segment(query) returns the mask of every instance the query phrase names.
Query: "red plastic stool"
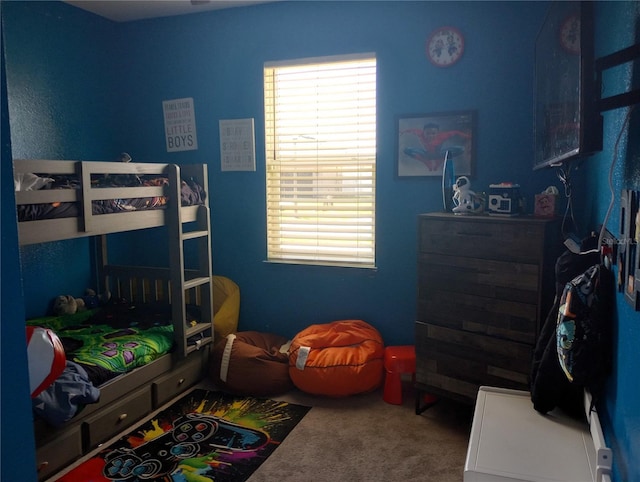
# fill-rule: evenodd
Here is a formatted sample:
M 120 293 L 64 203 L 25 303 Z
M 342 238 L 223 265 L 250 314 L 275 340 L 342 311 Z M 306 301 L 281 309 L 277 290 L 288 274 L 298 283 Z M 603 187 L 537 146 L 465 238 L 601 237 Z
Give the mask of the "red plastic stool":
M 415 347 L 411 345 L 403 346 L 389 346 L 385 348 L 384 360 L 385 378 L 383 397 L 384 401 L 391 404 L 402 405 L 402 374 L 411 374 L 413 382 L 415 378 L 416 362 Z

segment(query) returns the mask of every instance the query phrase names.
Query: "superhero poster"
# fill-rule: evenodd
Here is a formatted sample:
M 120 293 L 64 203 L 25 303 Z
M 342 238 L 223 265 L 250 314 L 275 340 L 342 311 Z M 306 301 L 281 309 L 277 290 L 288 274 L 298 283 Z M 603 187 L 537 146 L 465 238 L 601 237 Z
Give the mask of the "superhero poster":
M 397 176 L 442 176 L 445 157 L 453 162 L 455 176 L 472 175 L 475 158 L 475 111 L 412 115 L 399 116 L 397 120 Z

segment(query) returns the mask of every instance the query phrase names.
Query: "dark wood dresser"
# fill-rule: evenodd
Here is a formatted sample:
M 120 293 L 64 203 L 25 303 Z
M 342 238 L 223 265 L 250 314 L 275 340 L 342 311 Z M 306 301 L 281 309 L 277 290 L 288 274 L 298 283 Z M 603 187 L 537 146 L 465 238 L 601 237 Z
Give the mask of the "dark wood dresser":
M 445 213 L 431 213 L 418 216 L 418 289 L 416 335 L 416 387 L 419 394 L 425 392 L 474 404 L 479 386 L 485 385 L 527 390 L 532 355 L 539 330 L 553 303 L 555 262 L 562 249 L 559 233 L 559 225 L 556 221 L 524 217 L 459 216 Z

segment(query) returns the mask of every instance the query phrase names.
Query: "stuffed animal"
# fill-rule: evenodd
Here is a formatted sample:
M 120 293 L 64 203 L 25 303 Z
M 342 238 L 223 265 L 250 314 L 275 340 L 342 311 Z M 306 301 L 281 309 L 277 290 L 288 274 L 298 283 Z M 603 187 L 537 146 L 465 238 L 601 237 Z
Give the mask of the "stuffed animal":
M 70 295 L 61 295 L 55 298 L 53 304 L 53 311 L 55 315 L 65 315 L 72 314 L 89 309 L 96 308 L 108 302 L 111 297 L 110 293 L 108 291 L 99 295 L 92 289 L 87 289 L 85 295 L 80 298 L 76 298 Z

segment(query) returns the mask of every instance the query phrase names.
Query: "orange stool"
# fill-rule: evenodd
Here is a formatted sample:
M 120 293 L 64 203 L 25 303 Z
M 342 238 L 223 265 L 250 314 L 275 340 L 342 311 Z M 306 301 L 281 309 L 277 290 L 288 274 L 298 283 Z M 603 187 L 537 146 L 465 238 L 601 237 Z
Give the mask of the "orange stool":
M 384 358 L 385 378 L 383 397 L 384 401 L 391 404 L 402 405 L 402 374 L 412 374 L 412 381 L 415 381 L 416 360 L 415 349 L 414 345 L 406 345 L 404 346 L 389 346 L 385 348 Z

